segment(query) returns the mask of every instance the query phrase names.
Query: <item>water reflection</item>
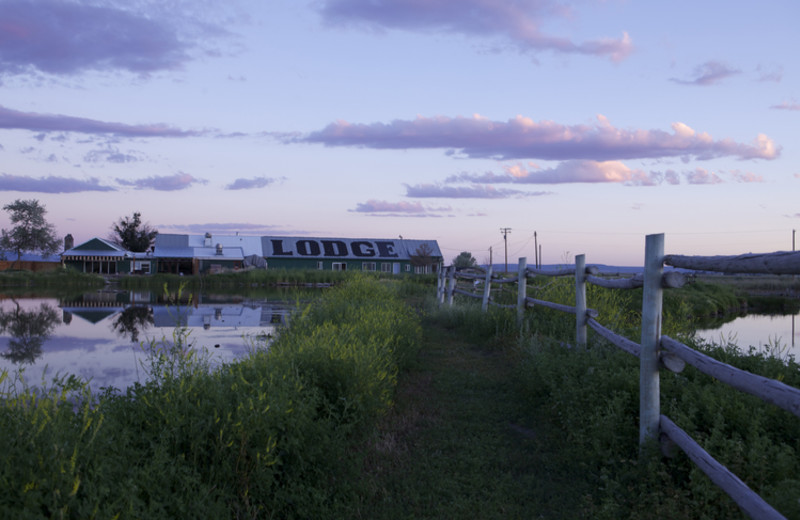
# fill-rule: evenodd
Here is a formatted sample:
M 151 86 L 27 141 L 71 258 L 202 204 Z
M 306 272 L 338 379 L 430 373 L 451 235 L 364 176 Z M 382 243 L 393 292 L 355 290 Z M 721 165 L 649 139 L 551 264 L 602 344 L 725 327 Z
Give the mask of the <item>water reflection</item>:
M 8 351 L 0 353 L 2 357 L 14 363 L 19 364 L 27 363 L 32 365 L 42 354 L 42 348 L 45 341 L 50 337 L 60 320 L 60 313 L 50 305 L 43 303 L 37 308 L 29 309 L 24 309 L 16 299 L 11 299 L 15 307 L 9 312 L 0 308 L 0 333 L 9 335 Z
M 0 369 L 12 371 L 24 366 L 26 380 L 31 384 L 48 381 L 56 374 L 74 374 L 90 380 L 92 388 L 113 387 L 123 389 L 137 381 L 143 381 L 142 363 L 146 361 L 144 353 L 147 345 L 171 338 L 176 327 L 187 327 L 188 340 L 196 349 L 209 349 L 212 364 L 231 362 L 245 355 L 254 347 L 265 346 L 268 338 L 274 336 L 276 327 L 283 323 L 295 305 L 261 298 L 196 294 L 178 301 L 150 294 L 106 290 L 76 296 L 0 298 Z
M 761 351 L 783 347 L 790 353 L 800 360 L 800 340 L 797 329 L 798 315 L 761 315 L 751 314 L 740 317 L 716 327 L 705 328 L 697 331 L 696 336 L 710 342 L 735 344 L 745 351 L 752 347 Z
M 130 342 L 138 342 L 140 333 L 146 330 L 154 325 L 154 313 L 152 307 L 142 306 L 135 305 L 127 308 L 117 314 L 112 324 L 114 330 L 122 337 L 130 337 Z

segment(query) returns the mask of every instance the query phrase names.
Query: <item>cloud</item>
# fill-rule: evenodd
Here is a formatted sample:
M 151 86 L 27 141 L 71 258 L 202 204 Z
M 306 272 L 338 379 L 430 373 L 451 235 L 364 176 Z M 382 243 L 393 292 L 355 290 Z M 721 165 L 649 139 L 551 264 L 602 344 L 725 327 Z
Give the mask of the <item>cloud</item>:
M 233 36 L 225 27 L 233 25 L 232 19 L 242 23 L 243 17 L 236 14 L 238 8 L 233 2 L 219 3 L 198 0 L 165 2 L 154 0 L 138 0 L 134 3 L 115 0 L 3 0 L 0 4 L 0 76 L 25 75 L 49 75 L 72 76 L 91 71 L 101 72 L 124 71 L 144 77 L 155 72 L 181 69 L 188 62 L 199 57 L 220 55 L 222 51 L 217 47 L 223 39 L 229 39 Z
M 507 183 L 522 184 L 550 184 L 573 183 L 621 183 L 633 185 L 655 185 L 658 181 L 650 175 L 640 170 L 633 170 L 618 161 L 566 161 L 553 168 L 530 171 L 521 165 L 504 166 L 504 173 L 500 174 L 491 173 L 475 174 L 463 173 L 446 178 L 446 182 Z
M 115 191 L 115 188 L 101 185 L 99 179 L 95 178 L 91 178 L 87 180 L 80 180 L 63 177 L 51 176 L 40 178 L 27 177 L 5 174 L 0 174 L 0 192 L 11 191 L 49 193 L 55 194 L 58 193 L 73 193 L 91 191 L 99 191 L 104 192 L 111 191 Z
M 255 189 L 265 187 L 276 182 L 279 179 L 265 177 L 256 177 L 248 179 L 246 178 L 238 178 L 224 188 L 227 190 L 232 190 Z
M 6 129 L 27 130 L 39 132 L 71 132 L 102 135 L 112 135 L 120 137 L 137 137 L 141 138 L 154 137 L 190 137 L 202 134 L 196 132 L 186 131 L 160 124 L 140 125 L 132 125 L 100 121 L 91 119 L 62 115 L 32 113 L 13 110 L 0 105 L 0 129 Z
M 45 0 L 30 1 L 20 0 L 4 0 L 0 5 L 0 67 L 4 74 L 21 74 L 36 71 L 49 74 L 66 75 L 79 73 L 88 70 L 123 70 L 138 73 L 177 68 L 189 59 L 187 43 L 181 40 L 174 27 L 170 27 L 168 19 L 141 15 L 106 5 L 87 5 L 76 2 Z
M 153 176 L 132 181 L 118 178 L 116 179 L 119 185 L 133 187 L 136 189 L 150 189 L 158 191 L 174 191 L 186 189 L 195 184 L 206 184 L 207 181 L 196 178 L 189 174 L 183 173 L 177 173 L 170 176 Z
M 396 202 L 396 203 L 371 199 L 364 203 L 358 203 L 356 209 L 349 211 L 358 212 L 370 213 L 383 212 L 406 213 L 423 213 L 426 211 L 422 204 L 418 202 Z
M 685 173 L 686 180 L 690 184 L 718 184 L 724 181 L 716 174 L 702 168 L 696 168 L 695 170 Z
M 577 159 L 610 160 L 674 157 L 694 157 L 704 159 L 731 156 L 743 159 L 776 159 L 781 151 L 770 138 L 760 133 L 751 144 L 742 144 L 729 139 L 715 140 L 707 133 L 701 133 L 680 122 L 672 124 L 672 134 L 662 130 L 627 130 L 614 127 L 601 115 L 595 125 L 564 125 L 549 121 L 536 122 L 529 118 L 518 116 L 505 122 L 493 121 L 479 115 L 471 117 L 418 117 L 413 120 L 395 120 L 390 123 L 355 124 L 340 120 L 304 137 L 285 137 L 283 143 L 317 143 L 329 146 L 352 146 L 379 149 L 447 149 L 450 154 L 463 154 L 471 158 L 567 160 Z
M 93 150 L 84 155 L 84 161 L 91 163 L 95 163 L 106 162 L 120 164 L 138 162 L 142 160 L 139 154 L 131 153 L 125 153 L 121 152 L 115 147 L 110 147 L 100 150 Z
M 252 223 L 214 223 L 192 224 L 177 224 L 171 223 L 157 225 L 158 229 L 162 231 L 167 230 L 173 232 L 177 232 L 195 234 L 203 234 L 207 232 L 214 234 L 220 234 L 227 235 L 242 232 L 246 235 L 256 236 L 261 235 L 284 234 L 302 234 L 295 232 L 287 232 L 275 226 Z
M 519 190 L 507 189 L 497 189 L 491 186 L 485 185 L 459 186 L 445 186 L 437 184 L 419 184 L 414 186 L 406 185 L 406 196 L 420 198 L 452 198 L 459 199 L 466 198 L 489 199 L 521 198 L 526 197 L 548 195 L 553 194 L 550 192 L 528 192 Z
M 772 109 L 782 110 L 795 111 L 800 111 L 800 103 L 785 101 L 778 105 L 773 105 L 769 107 Z
M 756 70 L 759 75 L 758 80 L 762 82 L 774 82 L 778 83 L 782 81 L 783 77 L 783 67 L 775 65 L 759 65 Z
M 730 67 L 718 61 L 709 61 L 696 67 L 694 71 L 692 79 L 684 79 L 672 78 L 671 81 L 684 85 L 705 86 L 715 85 L 732 76 L 739 74 L 741 71 Z
M 690 184 L 724 183 L 723 174 L 715 174 L 701 168 L 681 173 L 670 170 L 664 172 L 654 171 L 646 172 L 642 170 L 632 169 L 618 161 L 597 162 L 593 161 L 565 161 L 552 168 L 528 170 L 525 166 L 518 164 L 503 166 L 503 173 L 488 172 L 482 173 L 473 173 L 463 172 L 445 179 L 446 183 L 468 182 L 482 184 L 551 184 L 574 183 L 618 183 L 629 186 L 653 186 L 665 183 L 673 185 L 680 184 L 681 176 Z M 733 181 L 742 183 L 763 182 L 763 177 L 750 172 L 735 170 L 726 175 Z
M 366 202 L 357 204 L 356 208 L 348 211 L 352 212 L 369 214 L 370 216 L 393 217 L 443 217 L 442 213 L 448 213 L 452 211 L 451 206 L 439 207 L 427 207 L 418 202 L 390 202 L 371 199 Z
M 730 171 L 730 176 L 733 181 L 741 183 L 759 183 L 764 182 L 763 176 L 755 174 L 751 172 L 743 172 L 738 170 Z
M 606 38 L 579 43 L 574 42 L 566 38 L 549 35 L 542 32 L 540 26 L 543 20 L 556 16 L 571 15 L 570 10 L 551 0 L 519 0 L 512 2 L 499 2 L 488 0 L 439 0 L 433 1 L 405 0 L 326 0 L 319 11 L 327 22 L 334 25 L 359 24 L 378 29 L 395 29 L 434 34 L 448 33 L 489 38 L 500 38 L 509 42 L 523 52 L 547 51 L 605 57 L 617 62 L 626 58 L 634 48 L 629 36 L 626 32 L 619 38 Z

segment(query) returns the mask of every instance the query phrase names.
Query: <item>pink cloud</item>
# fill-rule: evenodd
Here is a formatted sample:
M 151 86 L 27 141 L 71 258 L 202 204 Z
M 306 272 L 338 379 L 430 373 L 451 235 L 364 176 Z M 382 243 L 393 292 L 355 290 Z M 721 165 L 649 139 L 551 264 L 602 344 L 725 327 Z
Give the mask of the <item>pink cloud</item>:
M 549 195 L 553 193 L 549 192 L 528 192 L 519 190 L 507 189 L 499 189 L 486 185 L 458 186 L 445 186 L 437 184 L 419 184 L 414 186 L 406 185 L 406 196 L 410 197 L 425 198 L 454 198 L 458 199 L 465 198 L 492 199 L 517 198 L 536 196 Z
M 770 106 L 771 109 L 783 110 L 794 111 L 800 111 L 800 103 L 784 101 L 780 104 Z
M 686 179 L 689 184 L 718 184 L 724 181 L 716 174 L 702 168 L 696 168 L 695 170 L 685 173 Z
M 478 115 L 471 117 L 418 117 L 413 120 L 396 120 L 389 123 L 360 124 L 338 121 L 303 138 L 286 138 L 284 142 L 320 143 L 329 146 L 353 146 L 380 149 L 421 149 L 442 148 L 474 158 L 563 160 L 586 159 L 601 161 L 629 159 L 675 157 L 693 157 L 703 159 L 730 156 L 746 159 L 776 159 L 780 154 L 780 149 L 767 135 L 759 134 L 751 144 L 739 143 L 729 139 L 715 140 L 708 134 L 697 132 L 683 123 L 673 123 L 671 133 L 661 130 L 625 130 L 614 127 L 601 115 L 595 125 L 564 125 L 549 121 L 537 122 L 529 118 L 518 116 L 505 122 L 493 121 Z
M 519 164 L 504 166 L 504 173 L 498 174 L 489 172 L 481 174 L 472 174 L 464 173 L 447 178 L 445 182 L 454 182 L 465 181 L 481 183 L 549 184 L 572 183 L 621 183 L 635 185 L 653 185 L 660 181 L 643 171 L 631 169 L 619 161 L 607 161 L 603 162 L 574 160 L 562 162 L 555 168 L 530 170 Z
M 738 170 L 730 171 L 730 176 L 735 182 L 744 183 L 759 183 L 764 182 L 763 176 L 755 174 L 751 172 L 743 172 Z
M 519 0 L 512 2 L 499 2 L 492 0 L 440 0 L 430 1 L 408 0 L 327 0 L 321 7 L 322 16 L 331 24 L 362 24 L 372 28 L 393 29 L 439 34 L 443 32 L 490 38 L 499 37 L 509 41 L 523 52 L 548 51 L 606 57 L 614 61 L 621 61 L 629 55 L 633 48 L 631 40 L 626 32 L 619 38 L 606 38 L 580 43 L 543 33 L 540 28 L 541 22 L 546 19 L 571 13 L 559 3 L 551 0 Z
M 468 182 L 482 184 L 551 184 L 574 183 L 618 183 L 630 186 L 654 186 L 664 183 L 678 185 L 682 176 L 690 184 L 708 184 L 725 182 L 721 174 L 711 173 L 701 168 L 681 173 L 671 170 L 663 172 L 633 169 L 618 161 L 607 161 L 603 162 L 574 160 L 576 161 L 565 161 L 552 168 L 528 170 L 525 166 L 518 164 L 503 166 L 504 173 L 487 172 L 474 174 L 465 172 L 445 178 L 446 183 Z M 730 180 L 742 183 L 763 182 L 763 177 L 752 173 L 735 170 L 728 174 Z

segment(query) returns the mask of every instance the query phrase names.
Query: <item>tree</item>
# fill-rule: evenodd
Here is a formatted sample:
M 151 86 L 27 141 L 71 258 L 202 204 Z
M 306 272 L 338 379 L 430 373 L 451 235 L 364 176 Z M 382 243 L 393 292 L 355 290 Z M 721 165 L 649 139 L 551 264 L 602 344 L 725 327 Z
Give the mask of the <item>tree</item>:
M 418 268 L 422 268 L 421 272 L 428 272 L 429 268 L 434 262 L 432 255 L 433 251 L 432 247 L 426 243 L 421 243 L 414 254 L 410 256 L 410 260 L 411 264 Z
M 16 305 L 15 311 L 9 312 L 0 309 L 0 332 L 8 332 L 10 336 L 8 345 L 9 350 L 0 354 L 4 358 L 16 363 L 34 363 L 36 359 L 42 355 L 42 347 L 44 343 L 51 335 L 60 319 L 58 310 L 46 303 L 42 303 L 38 309 L 23 310 L 17 301 L 11 298 Z
M 112 240 L 132 252 L 145 252 L 150 248 L 159 232 L 148 225 L 141 222 L 141 213 L 135 211 L 132 218 L 124 217 L 114 224 Z
M 26 252 L 40 252 L 45 258 L 57 252 L 60 247 L 60 241 L 56 235 L 54 226 L 46 221 L 45 217 L 46 211 L 45 207 L 41 205 L 38 200 L 18 200 L 13 203 L 5 205 L 2 209 L 10 213 L 10 221 L 14 225 L 11 230 L 2 229 L 2 234 L 0 238 L 0 250 L 16 252 L 17 258 L 17 264 L 21 260 L 22 254 Z
M 469 268 L 477 266 L 477 262 L 470 252 L 466 251 L 462 251 L 453 261 L 453 266 L 459 269 Z

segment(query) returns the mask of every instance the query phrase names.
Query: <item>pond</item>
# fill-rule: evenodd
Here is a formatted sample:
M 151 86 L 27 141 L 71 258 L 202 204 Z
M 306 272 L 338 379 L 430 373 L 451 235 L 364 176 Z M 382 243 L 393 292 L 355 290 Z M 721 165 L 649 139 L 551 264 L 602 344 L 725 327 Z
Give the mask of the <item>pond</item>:
M 88 380 L 93 391 L 108 387 L 124 389 L 136 382 L 145 382 L 147 374 L 142 365 L 147 359 L 145 348 L 153 342 L 172 341 L 176 327 L 187 327 L 189 343 L 196 349 L 206 349 L 212 364 L 229 362 L 245 355 L 257 345 L 265 346 L 297 304 L 276 300 L 197 294 L 180 302 L 168 301 L 149 292 L 104 290 L 71 296 L 8 297 L 0 295 L 0 371 L 7 370 L 10 376 L 20 368 L 27 385 L 38 386 L 44 381 L 49 382 L 57 374 L 76 374 Z
M 765 315 L 749 314 L 734 319 L 717 327 L 698 330 L 696 336 L 709 342 L 720 343 L 734 343 L 746 352 L 751 345 L 759 351 L 764 351 L 766 345 L 769 349 L 780 345 L 782 354 L 792 354 L 796 359 L 800 359 L 800 314 L 794 315 Z

